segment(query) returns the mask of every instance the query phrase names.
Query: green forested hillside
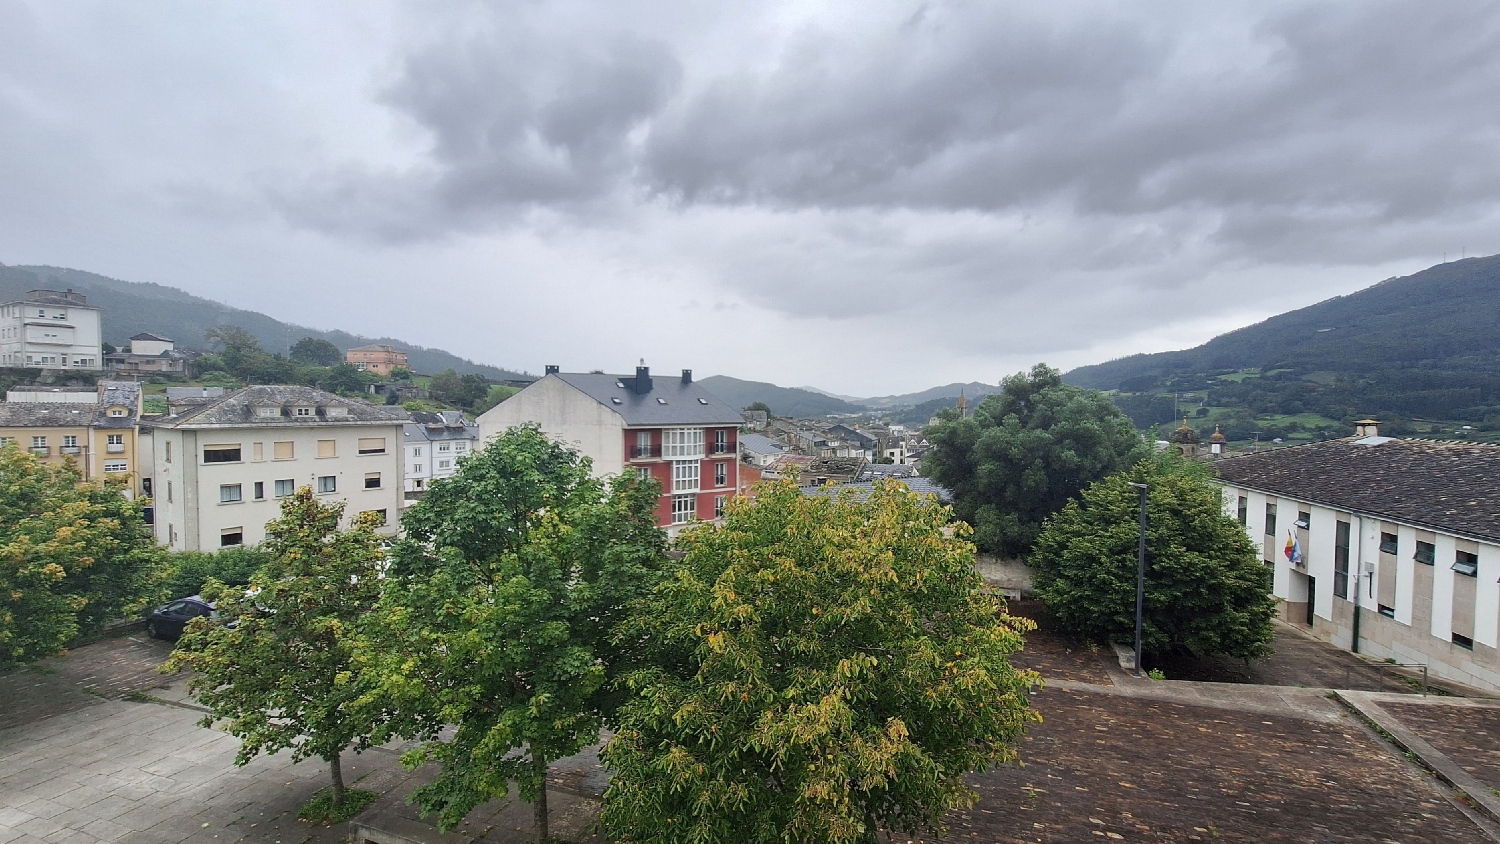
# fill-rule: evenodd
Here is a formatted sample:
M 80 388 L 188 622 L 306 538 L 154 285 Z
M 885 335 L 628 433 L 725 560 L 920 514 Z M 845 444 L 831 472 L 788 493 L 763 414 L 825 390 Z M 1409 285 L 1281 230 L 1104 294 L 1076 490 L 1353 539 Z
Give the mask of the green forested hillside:
M 1201 346 L 1184 351 L 1138 355 L 1073 370 L 1065 376 L 1071 384 L 1121 392 L 1117 400 L 1141 424 L 1164 421 L 1171 412 L 1173 394 L 1194 393 L 1193 403 L 1210 408 L 1235 408 L 1257 416 L 1311 414 L 1334 421 L 1366 416 L 1481 422 L 1500 430 L 1500 255 L 1444 263 L 1407 277 L 1393 278 L 1347 296 L 1338 297 L 1219 336 Z
M 78 270 L 43 266 L 0 266 L 0 301 L 12 301 L 34 288 L 71 289 L 86 295 L 90 304 L 103 308 L 104 341 L 121 348 L 134 333 L 151 332 L 172 338 L 180 347 L 205 348 L 204 332 L 216 325 L 233 324 L 248 330 L 267 351 L 286 353 L 294 342 L 306 336 L 330 340 L 342 350 L 371 343 L 386 343 L 407 352 L 415 372 L 437 373 L 451 368 L 460 374 L 477 373 L 496 380 L 527 377 L 519 373 L 470 361 L 444 351 L 412 345 L 393 338 L 370 338 L 336 330 L 326 331 L 284 323 L 257 312 L 237 309 L 166 286 L 122 281 Z
M 743 408 L 755 402 L 764 402 L 775 416 L 812 417 L 833 414 L 866 412 L 868 408 L 833 397 L 803 389 L 781 387 L 770 383 L 747 381 L 726 376 L 712 376 L 701 379 L 700 383 L 711 392 L 735 408 Z

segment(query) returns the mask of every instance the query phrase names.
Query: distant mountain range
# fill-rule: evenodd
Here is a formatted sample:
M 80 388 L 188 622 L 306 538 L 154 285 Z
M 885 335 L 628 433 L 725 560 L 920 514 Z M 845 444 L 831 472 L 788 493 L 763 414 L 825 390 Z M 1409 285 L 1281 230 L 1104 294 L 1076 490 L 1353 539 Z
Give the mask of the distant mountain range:
M 949 384 L 915 393 L 869 398 L 842 396 L 812 387 L 788 388 L 765 382 L 748 381 L 727 376 L 711 376 L 700 380 L 705 387 L 733 406 L 742 408 L 759 401 L 766 404 L 776 416 L 811 417 L 838 414 L 917 408 L 925 410 L 917 415 L 924 421 L 932 415 L 930 406 L 949 406 L 962 392 L 972 399 L 998 391 L 998 387 L 977 382 Z
M 252 333 L 267 351 L 286 353 L 294 342 L 306 336 L 328 340 L 343 350 L 373 343 L 388 344 L 406 352 L 414 370 L 427 375 L 451 369 L 461 374 L 476 373 L 498 380 L 527 379 L 535 376 L 470 361 L 445 351 L 419 346 L 393 338 L 372 338 L 336 330 L 320 330 L 285 323 L 258 312 L 238 309 L 173 288 L 151 283 L 128 282 L 78 270 L 45 266 L 0 266 L 0 301 L 19 299 L 30 289 L 72 289 L 87 296 L 90 305 L 102 308 L 104 341 L 122 348 L 133 334 L 148 332 L 172 338 L 179 347 L 207 348 L 203 333 L 216 325 L 234 324 Z
M 1317 413 L 1334 420 L 1353 415 L 1470 420 L 1500 425 L 1500 255 L 1442 263 L 1409 276 L 1388 279 L 1358 292 L 1317 303 L 1217 337 L 1198 347 L 1180 351 L 1136 355 L 1072 370 L 1064 376 L 1070 384 L 1133 393 L 1208 389 L 1208 404 L 1243 408 L 1257 414 Z

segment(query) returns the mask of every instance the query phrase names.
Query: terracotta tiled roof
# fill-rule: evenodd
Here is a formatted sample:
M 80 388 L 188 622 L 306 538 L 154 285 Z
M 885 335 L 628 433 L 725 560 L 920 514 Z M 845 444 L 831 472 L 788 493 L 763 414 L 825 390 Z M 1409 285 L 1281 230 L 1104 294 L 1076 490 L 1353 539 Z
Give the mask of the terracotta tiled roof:
M 1493 480 L 1500 475 L 1500 445 L 1373 437 L 1362 440 L 1348 438 L 1223 459 L 1213 464 L 1224 482 L 1487 541 L 1500 542 L 1500 485 Z

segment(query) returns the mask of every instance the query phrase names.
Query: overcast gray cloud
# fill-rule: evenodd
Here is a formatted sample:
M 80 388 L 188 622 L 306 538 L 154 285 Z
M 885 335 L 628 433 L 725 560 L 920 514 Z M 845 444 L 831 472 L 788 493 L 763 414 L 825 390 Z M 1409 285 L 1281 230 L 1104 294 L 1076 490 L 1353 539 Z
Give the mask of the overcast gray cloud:
M 249 8 L 0 0 L 0 262 L 48 262 L 171 284 L 306 323 L 401 336 L 506 366 L 622 367 L 643 354 L 660 364 L 876 395 L 969 378 L 991 381 L 1041 358 L 1065 365 L 1200 342 L 1213 333 L 1434 263 L 1444 252 L 1495 253 L 1500 190 L 1500 10 L 1483 2 L 1033 4 L 962 2 L 791 3 L 717 7 L 694 3 L 262 4 Z

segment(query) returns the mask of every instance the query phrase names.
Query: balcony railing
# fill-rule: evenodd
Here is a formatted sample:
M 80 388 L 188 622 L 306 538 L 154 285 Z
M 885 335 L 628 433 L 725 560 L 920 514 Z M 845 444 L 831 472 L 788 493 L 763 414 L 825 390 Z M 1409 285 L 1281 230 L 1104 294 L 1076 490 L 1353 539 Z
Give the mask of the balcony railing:
M 30 453 L 38 457 L 46 457 L 50 455 L 51 448 L 47 446 L 34 446 L 29 449 Z
M 708 445 L 711 454 L 724 454 L 733 453 L 735 443 L 721 443 L 715 442 Z
M 61 447 L 61 453 L 67 455 L 72 455 L 76 456 L 82 454 L 82 448 L 78 446 L 65 446 L 67 445 Z
M 631 460 L 642 459 L 649 459 L 661 457 L 661 447 L 658 445 L 637 445 L 630 448 Z
M 122 444 L 116 444 L 112 443 L 106 445 L 106 451 L 111 454 L 124 453 L 126 447 Z

